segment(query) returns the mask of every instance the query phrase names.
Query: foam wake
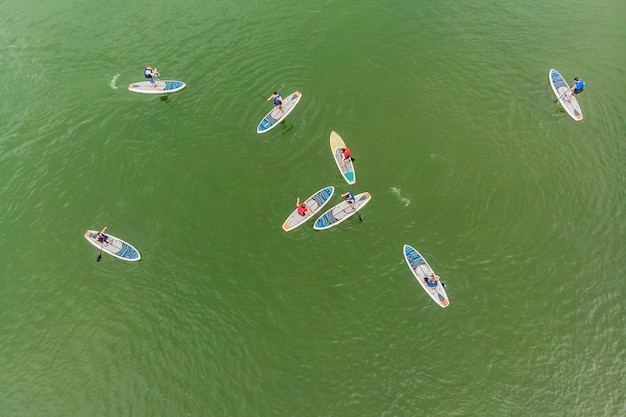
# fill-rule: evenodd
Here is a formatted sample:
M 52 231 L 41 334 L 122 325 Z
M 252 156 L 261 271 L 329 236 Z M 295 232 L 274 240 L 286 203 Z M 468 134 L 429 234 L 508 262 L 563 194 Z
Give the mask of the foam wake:
M 402 197 L 400 188 L 393 186 L 391 186 L 389 192 L 397 196 L 398 200 L 406 207 L 407 207 L 411 204 L 411 200 L 405 197 Z
M 120 87 L 116 86 L 116 82 L 120 75 L 121 74 L 117 74 L 115 75 L 114 75 L 109 84 L 112 89 L 120 89 L 118 88 Z

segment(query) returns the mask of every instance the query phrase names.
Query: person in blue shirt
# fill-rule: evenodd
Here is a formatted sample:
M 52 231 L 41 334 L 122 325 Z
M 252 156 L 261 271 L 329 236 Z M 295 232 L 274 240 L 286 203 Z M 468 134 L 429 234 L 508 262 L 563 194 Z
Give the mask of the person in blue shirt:
M 342 198 L 343 198 L 351 205 L 353 205 L 355 201 L 355 197 L 354 196 L 351 192 L 346 192 L 348 193 L 342 194 Z
M 153 70 L 150 65 L 146 65 L 144 69 L 144 74 L 145 78 L 149 80 L 153 88 L 156 88 L 156 82 L 155 78 L 159 77 L 158 71 L 155 67 Z
M 574 79 L 574 83 L 570 89 L 572 92 L 571 96 L 569 98 L 568 102 L 572 103 L 571 102 L 573 97 L 583 92 L 584 86 L 584 80 L 580 79 L 579 77 L 575 77 Z
M 435 287 L 438 285 L 440 277 L 437 275 L 433 273 L 427 280 L 427 285 L 430 287 Z
M 101 245 L 107 245 L 109 242 L 110 244 L 109 238 L 110 237 L 106 235 L 105 232 L 107 229 L 107 227 L 104 227 L 102 230 L 96 233 L 95 238 Z
M 284 113 L 283 106 L 283 100 L 281 94 L 275 91 L 268 99 L 267 97 L 267 101 L 273 100 L 273 102 L 275 106 L 275 108 L 277 108 L 282 112 Z

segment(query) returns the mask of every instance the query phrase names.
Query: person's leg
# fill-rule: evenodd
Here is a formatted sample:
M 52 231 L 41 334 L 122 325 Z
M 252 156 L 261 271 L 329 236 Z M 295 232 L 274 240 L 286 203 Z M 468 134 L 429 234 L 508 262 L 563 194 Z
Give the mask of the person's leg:
M 571 103 L 572 100 L 575 95 L 577 94 L 575 90 L 570 94 L 568 101 L 568 103 Z

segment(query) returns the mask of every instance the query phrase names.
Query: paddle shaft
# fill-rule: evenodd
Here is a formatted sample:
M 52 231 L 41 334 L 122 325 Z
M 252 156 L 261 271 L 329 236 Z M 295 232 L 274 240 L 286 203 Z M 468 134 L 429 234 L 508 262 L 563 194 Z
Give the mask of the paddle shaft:
M 100 242 L 100 251 L 99 255 L 96 260 L 98 262 L 100 262 L 102 258 L 102 250 L 104 243 L 102 242 Z M 97 235 L 97 237 L 103 235 L 107 228 L 108 227 L 104 227 Z
M 555 103 L 561 99 L 565 96 L 566 96 L 569 91 L 569 89 L 567 90 L 559 97 L 555 100 L 553 102 Z
M 355 213 L 359 218 L 360 222 L 364 221 L 362 219 L 362 218 L 356 209 L 355 210 L 354 203 L 352 202 L 349 203 L 350 205 L 353 209 Z

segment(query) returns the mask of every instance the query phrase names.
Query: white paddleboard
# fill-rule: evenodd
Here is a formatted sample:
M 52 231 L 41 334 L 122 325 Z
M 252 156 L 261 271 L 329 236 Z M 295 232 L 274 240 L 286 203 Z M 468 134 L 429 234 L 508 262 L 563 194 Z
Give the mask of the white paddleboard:
M 317 219 L 314 225 L 314 230 L 324 230 L 335 226 L 354 215 L 371 200 L 371 195 L 367 192 L 365 192 L 354 196 L 356 201 L 351 205 L 348 201 L 343 201 L 327 211 Z
M 561 105 L 565 110 L 574 120 L 579 121 L 583 119 L 582 111 L 576 97 L 572 92 L 568 84 L 558 71 L 551 69 L 549 73 L 549 79 L 552 89 Z
M 119 259 L 126 261 L 139 261 L 141 257 L 140 253 L 133 246 L 126 242 L 107 233 L 104 233 L 106 240 L 105 242 L 100 242 L 95 238 L 99 232 L 96 230 L 88 230 L 84 236 L 91 244 L 105 252 Z
M 150 81 L 143 81 L 130 84 L 128 88 L 130 91 L 139 93 L 148 94 L 167 94 L 177 92 L 185 88 L 186 86 L 185 82 L 174 80 L 159 80 L 154 82 L 155 86 L 154 87 Z
M 334 186 L 329 186 L 318 191 L 305 200 L 304 203 L 311 211 L 310 213 L 303 216 L 299 214 L 297 208 L 294 210 L 282 225 L 283 230 L 287 231 L 291 231 L 303 224 L 325 206 L 329 201 L 334 192 Z
M 275 108 L 266 115 L 259 124 L 257 128 L 257 134 L 265 133 L 277 126 L 281 121 L 285 119 L 298 103 L 303 95 L 297 91 L 283 98 L 282 110 Z
M 337 166 L 340 172 L 348 184 L 354 184 L 356 181 L 354 166 L 351 158 L 343 159 L 342 151 L 346 146 L 343 140 L 339 134 L 334 131 L 332 131 L 330 135 L 330 147 Z
M 438 305 L 445 308 L 449 305 L 449 300 L 442 283 L 439 281 L 435 287 L 431 287 L 427 285 L 428 278 L 434 273 L 429 265 L 417 250 L 410 246 L 405 244 L 403 248 L 404 257 L 413 274 L 424 290 Z

